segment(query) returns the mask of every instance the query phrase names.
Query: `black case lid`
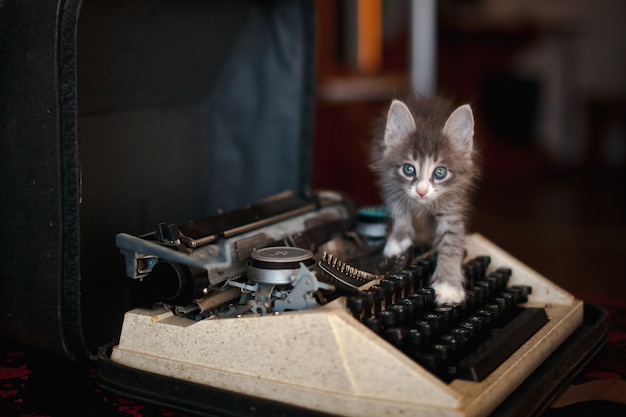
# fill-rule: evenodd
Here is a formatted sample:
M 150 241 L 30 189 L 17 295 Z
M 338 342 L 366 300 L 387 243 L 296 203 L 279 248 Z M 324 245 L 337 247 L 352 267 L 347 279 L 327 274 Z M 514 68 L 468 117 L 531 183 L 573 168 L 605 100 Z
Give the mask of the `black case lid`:
M 0 252 L 0 325 L 3 333 L 25 344 L 74 359 L 93 358 L 98 347 L 117 335 L 124 311 L 129 308 L 122 256 L 114 245 L 116 232 L 140 234 L 153 230 L 158 222 L 181 222 L 208 217 L 219 209 L 228 211 L 287 189 L 309 194 L 314 96 L 314 11 L 311 1 L 230 1 L 154 0 L 136 1 L 110 0 L 25 2 L 5 0 L 0 9 L 0 121 L 1 133 L 0 224 L 3 237 Z

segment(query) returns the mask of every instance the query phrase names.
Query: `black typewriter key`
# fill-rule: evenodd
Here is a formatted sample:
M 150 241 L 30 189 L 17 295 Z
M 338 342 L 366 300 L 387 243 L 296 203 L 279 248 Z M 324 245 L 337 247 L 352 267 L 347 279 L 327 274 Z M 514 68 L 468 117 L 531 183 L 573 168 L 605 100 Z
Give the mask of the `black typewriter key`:
M 497 292 L 501 292 L 505 290 L 508 282 L 508 279 L 506 275 L 502 273 L 498 272 L 491 272 L 486 278 L 494 281 L 496 285 L 496 290 Z
M 482 326 L 480 324 L 470 320 L 467 320 L 460 323 L 457 328 L 452 330 L 460 329 L 464 330 L 468 340 L 474 340 L 480 335 Z
M 398 348 L 402 347 L 405 339 L 406 329 L 402 327 L 394 327 L 392 328 L 384 329 L 381 334 L 383 338 L 393 345 Z
M 406 269 L 402 269 L 395 275 L 397 275 L 402 278 L 403 291 L 407 294 L 411 292 L 411 286 L 413 281 L 412 272 Z
M 476 311 L 476 315 L 480 317 L 485 325 L 482 327 L 487 327 L 492 325 L 493 324 L 495 320 L 495 316 L 494 312 L 490 310 L 483 307 L 483 308 L 480 309 Z
M 436 337 L 441 331 L 443 327 L 443 321 L 440 315 L 432 313 L 426 313 L 422 319 L 417 321 L 416 326 L 423 333 L 428 336 Z
M 406 267 L 408 268 L 402 270 L 401 273 L 406 273 L 407 275 L 407 282 L 405 288 L 405 296 L 413 293 L 418 286 L 416 285 L 416 281 L 419 281 L 419 277 L 418 279 L 417 274 L 415 271 L 415 268 L 411 266 Z
M 510 296 L 508 296 L 504 293 L 500 293 L 498 296 L 493 299 L 493 303 L 498 305 L 502 310 L 504 315 L 508 313 L 513 310 L 512 309 L 514 305 Z
M 391 305 L 393 303 L 395 288 L 395 282 L 389 279 L 385 278 L 379 281 L 379 283 L 380 287 L 384 289 L 384 294 L 385 306 Z
M 414 281 L 414 288 L 413 292 L 417 291 L 418 289 L 426 286 L 428 282 L 428 275 L 427 271 L 425 267 L 421 265 L 412 265 L 411 267 L 413 271 Z
M 417 309 L 415 304 L 408 298 L 403 298 L 397 303 L 403 306 L 406 312 L 406 315 L 404 320 L 403 325 L 410 325 L 414 320 L 416 316 L 415 315 Z
M 443 335 L 440 339 L 439 343 L 445 345 L 449 346 L 448 355 L 449 355 L 448 359 L 452 359 L 452 358 L 457 356 L 457 355 L 461 350 L 461 343 L 455 335 L 449 333 Z
M 426 276 L 429 277 L 431 276 L 435 269 L 435 262 L 433 258 L 429 257 L 428 258 L 424 258 L 419 260 L 416 265 L 423 267 L 425 272 Z
M 363 320 L 363 324 L 368 328 L 374 332 L 378 334 L 381 332 L 382 328 L 382 321 L 379 317 L 375 316 L 371 316 Z
M 400 293 L 397 293 L 397 296 L 396 301 L 408 294 L 409 292 L 407 291 L 411 280 L 410 278 L 410 274 L 409 273 L 401 271 L 393 275 L 398 279 L 399 279 L 400 285 Z
M 463 274 L 470 286 L 474 286 L 477 278 L 477 266 L 473 263 L 468 263 L 463 265 Z
M 425 342 L 425 338 L 419 330 L 415 328 L 409 328 L 405 335 L 405 350 L 408 352 L 412 352 L 417 350 L 421 348 Z
M 461 327 L 456 327 L 451 330 L 450 334 L 458 341 L 459 348 L 463 348 L 469 343 L 470 339 L 470 332 L 468 329 Z
M 528 286 L 520 285 L 516 285 L 511 287 L 512 288 L 522 291 L 522 292 L 525 298 L 526 297 L 530 294 L 532 293 L 532 287 Z
M 404 292 L 405 296 L 414 292 L 416 287 L 415 286 L 416 275 L 415 271 L 415 267 L 411 266 L 407 266 L 406 268 L 400 271 L 400 273 L 405 274 L 406 274 L 406 283 L 404 288 Z
M 447 305 L 443 305 L 433 309 L 433 313 L 439 315 L 441 318 L 441 326 L 445 329 L 450 328 L 456 324 L 456 312 L 452 306 Z
M 430 313 L 424 314 L 423 321 L 430 323 L 432 331 L 432 334 L 436 335 L 444 329 L 444 321 L 441 315 L 436 313 Z
M 395 311 L 397 314 L 396 326 L 405 326 L 407 325 L 407 321 L 409 317 L 409 312 L 407 307 L 401 303 L 396 303 L 391 305 L 391 307 L 387 310 Z
M 450 344 L 441 342 L 440 343 L 436 343 L 431 347 L 431 351 L 435 357 L 433 357 L 434 363 L 430 366 L 434 365 L 435 367 L 433 373 L 440 375 L 445 374 L 445 371 L 453 358 L 454 353 L 453 348 Z
M 434 328 L 432 322 L 424 320 L 417 320 L 414 325 L 415 327 L 419 332 L 422 336 L 424 340 L 424 342 L 428 342 L 432 337 L 434 333 Z
M 421 318 L 426 308 L 426 296 L 418 293 L 414 293 L 409 295 L 404 299 L 410 301 L 414 308 L 413 313 L 413 321 L 419 318 Z
M 493 282 L 486 280 L 481 280 L 476 283 L 476 287 L 478 288 L 482 288 L 484 292 L 484 300 L 487 301 L 491 299 L 495 293 L 495 286 Z
M 399 315 L 397 311 L 392 309 L 388 309 L 380 312 L 378 315 L 381 321 L 383 328 L 387 328 L 396 327 L 399 321 Z
M 353 316 L 359 320 L 361 320 L 364 314 L 365 307 L 364 298 L 360 296 L 350 296 L 346 298 L 346 305 L 351 312 Z
M 478 314 L 479 313 L 480 309 L 475 313 L 477 313 L 467 318 L 465 322 L 473 324 L 478 332 L 481 333 L 487 328 L 488 328 L 491 318 L 491 317 Z
M 435 343 L 432 348 L 434 352 L 438 353 L 440 363 L 446 362 L 446 361 L 450 360 L 452 356 L 454 351 L 454 347 L 450 344 L 446 343 Z
M 472 289 L 473 294 L 474 292 L 475 300 L 475 306 L 479 306 L 483 304 L 487 299 L 487 289 L 481 286 L 480 286 L 475 285 Z
M 496 303 L 492 302 L 491 302 L 484 305 L 482 309 L 492 312 L 493 316 L 496 320 L 500 318 L 504 315 L 504 312 L 500 305 Z
M 488 282 L 491 289 L 491 296 L 493 297 L 504 289 L 504 287 L 502 284 L 502 280 L 497 277 L 490 274 L 489 276 L 484 277 L 482 282 Z
M 394 286 L 393 297 L 393 302 L 395 302 L 404 296 L 404 292 L 405 276 L 398 274 L 394 274 L 387 276 L 386 280 L 387 279 L 393 282 Z
M 478 267 L 475 263 L 471 262 L 466 262 L 462 267 L 464 275 L 467 279 L 475 279 L 476 277 Z
M 463 351 L 459 341 L 453 335 L 444 335 L 436 346 L 438 346 L 438 352 L 441 361 L 440 370 L 442 374 L 454 375 L 456 371 L 454 365 L 457 360 L 464 355 L 464 351 Z
M 474 261 L 479 265 L 480 275 L 481 277 L 484 276 L 487 271 L 487 269 L 491 263 L 491 257 L 489 256 L 478 256 L 474 258 Z
M 497 268 L 495 272 L 497 272 L 503 274 L 506 278 L 508 284 L 508 281 L 512 274 L 512 270 L 510 268 L 506 268 L 500 267 L 501 268 Z
M 490 274 L 497 277 L 503 281 L 502 285 L 504 290 L 507 286 L 508 285 L 511 274 L 510 268 L 508 271 L 506 268 L 498 268 L 498 269 Z
M 467 310 L 468 312 L 466 301 L 461 304 L 452 306 L 451 306 L 453 310 L 453 325 L 457 325 L 466 315 Z
M 416 292 L 423 295 L 426 297 L 426 302 L 427 308 L 429 308 L 428 306 L 430 306 L 434 304 L 435 296 L 435 291 L 433 288 L 429 287 L 423 287 L 425 288 L 421 288 Z
M 492 312 L 494 316 L 494 320 L 491 324 L 492 327 L 498 327 L 502 325 L 506 320 L 506 311 L 497 303 L 493 302 L 485 305 L 484 309 Z
M 405 297 L 399 300 L 398 303 L 400 303 L 408 305 L 410 309 L 410 314 L 414 314 L 416 310 L 419 306 L 418 301 L 414 301 L 415 296 L 414 298 L 413 294 L 410 294 Z
M 384 306 L 385 294 L 385 290 L 382 286 L 378 285 L 372 285 L 368 290 L 368 292 L 372 292 L 374 295 L 374 303 L 373 314 L 378 314 Z
M 512 307 L 513 306 L 517 303 L 515 295 L 507 289 L 505 289 L 505 290 L 499 293 L 497 298 L 505 298 L 507 301 L 508 305 Z
M 523 291 L 517 288 L 510 287 L 502 293 L 511 297 L 512 301 L 513 304 L 516 305 L 527 301 L 527 297 L 524 295 Z
M 459 324 L 459 327 L 464 329 L 468 331 L 469 341 L 468 343 L 470 347 L 474 346 L 482 342 L 487 333 L 489 327 L 487 323 L 485 318 L 477 315 L 469 318 L 465 321 Z
M 490 277 L 484 277 L 482 280 L 478 281 L 477 285 L 486 288 L 487 292 L 487 300 L 489 300 L 495 296 L 499 290 L 498 289 L 498 285 L 495 279 L 494 279 Z
M 477 295 L 476 296 L 476 291 L 472 290 L 466 290 L 465 293 L 465 301 L 463 311 L 460 315 L 464 317 L 466 316 L 468 312 L 474 311 L 474 310 L 478 304 Z
M 377 295 L 375 291 L 369 289 L 361 292 L 361 296 L 363 300 L 363 306 L 364 308 L 363 317 L 368 317 L 375 313 L 374 310 L 375 304 L 377 299 Z

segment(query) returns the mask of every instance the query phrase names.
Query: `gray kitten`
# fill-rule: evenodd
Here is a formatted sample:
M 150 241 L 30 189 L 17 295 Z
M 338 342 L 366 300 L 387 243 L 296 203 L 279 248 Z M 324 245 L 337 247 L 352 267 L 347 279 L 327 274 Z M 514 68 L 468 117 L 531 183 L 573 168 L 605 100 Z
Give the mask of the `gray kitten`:
M 473 145 L 474 121 L 471 107 L 466 104 L 453 110 L 448 102 L 439 97 L 427 98 L 413 97 L 406 103 L 395 99 L 390 105 L 384 125 L 384 132 L 380 132 L 373 146 L 371 167 L 376 174 L 393 226 L 384 249 L 384 256 L 391 257 L 404 253 L 411 245 L 432 245 L 437 253 L 437 267 L 431 279 L 431 286 L 435 291 L 437 304 L 460 304 L 465 298 L 462 264 L 464 255 L 465 217 L 469 202 L 469 192 L 475 182 L 478 169 L 475 163 L 475 154 Z

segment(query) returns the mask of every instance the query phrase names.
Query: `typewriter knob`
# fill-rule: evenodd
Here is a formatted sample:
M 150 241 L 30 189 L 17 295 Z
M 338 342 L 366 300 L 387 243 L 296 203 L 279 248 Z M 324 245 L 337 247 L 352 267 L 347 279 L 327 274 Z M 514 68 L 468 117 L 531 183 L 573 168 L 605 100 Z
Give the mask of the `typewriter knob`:
M 251 256 L 251 260 L 248 266 L 248 278 L 254 282 L 279 285 L 284 284 L 291 284 L 295 278 L 300 268 L 300 264 L 304 264 L 307 267 L 312 267 L 315 263 L 312 252 L 306 249 L 295 247 L 278 246 L 258 249 L 252 252 Z

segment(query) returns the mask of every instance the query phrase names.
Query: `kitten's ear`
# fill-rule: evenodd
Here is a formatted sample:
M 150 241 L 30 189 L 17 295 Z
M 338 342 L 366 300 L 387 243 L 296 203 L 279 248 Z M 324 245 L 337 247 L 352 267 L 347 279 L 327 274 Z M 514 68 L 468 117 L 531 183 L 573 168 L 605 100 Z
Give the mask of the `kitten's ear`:
M 473 114 L 471 108 L 468 104 L 466 104 L 459 107 L 452 112 L 445 124 L 442 131 L 448 137 L 456 142 L 460 146 L 462 150 L 468 153 L 472 151 L 473 144 L 474 124 Z
M 402 102 L 398 100 L 393 100 L 389 108 L 386 124 L 384 136 L 385 145 L 390 145 L 395 143 L 404 138 L 409 134 L 415 131 L 416 127 L 413 116 L 407 106 Z

